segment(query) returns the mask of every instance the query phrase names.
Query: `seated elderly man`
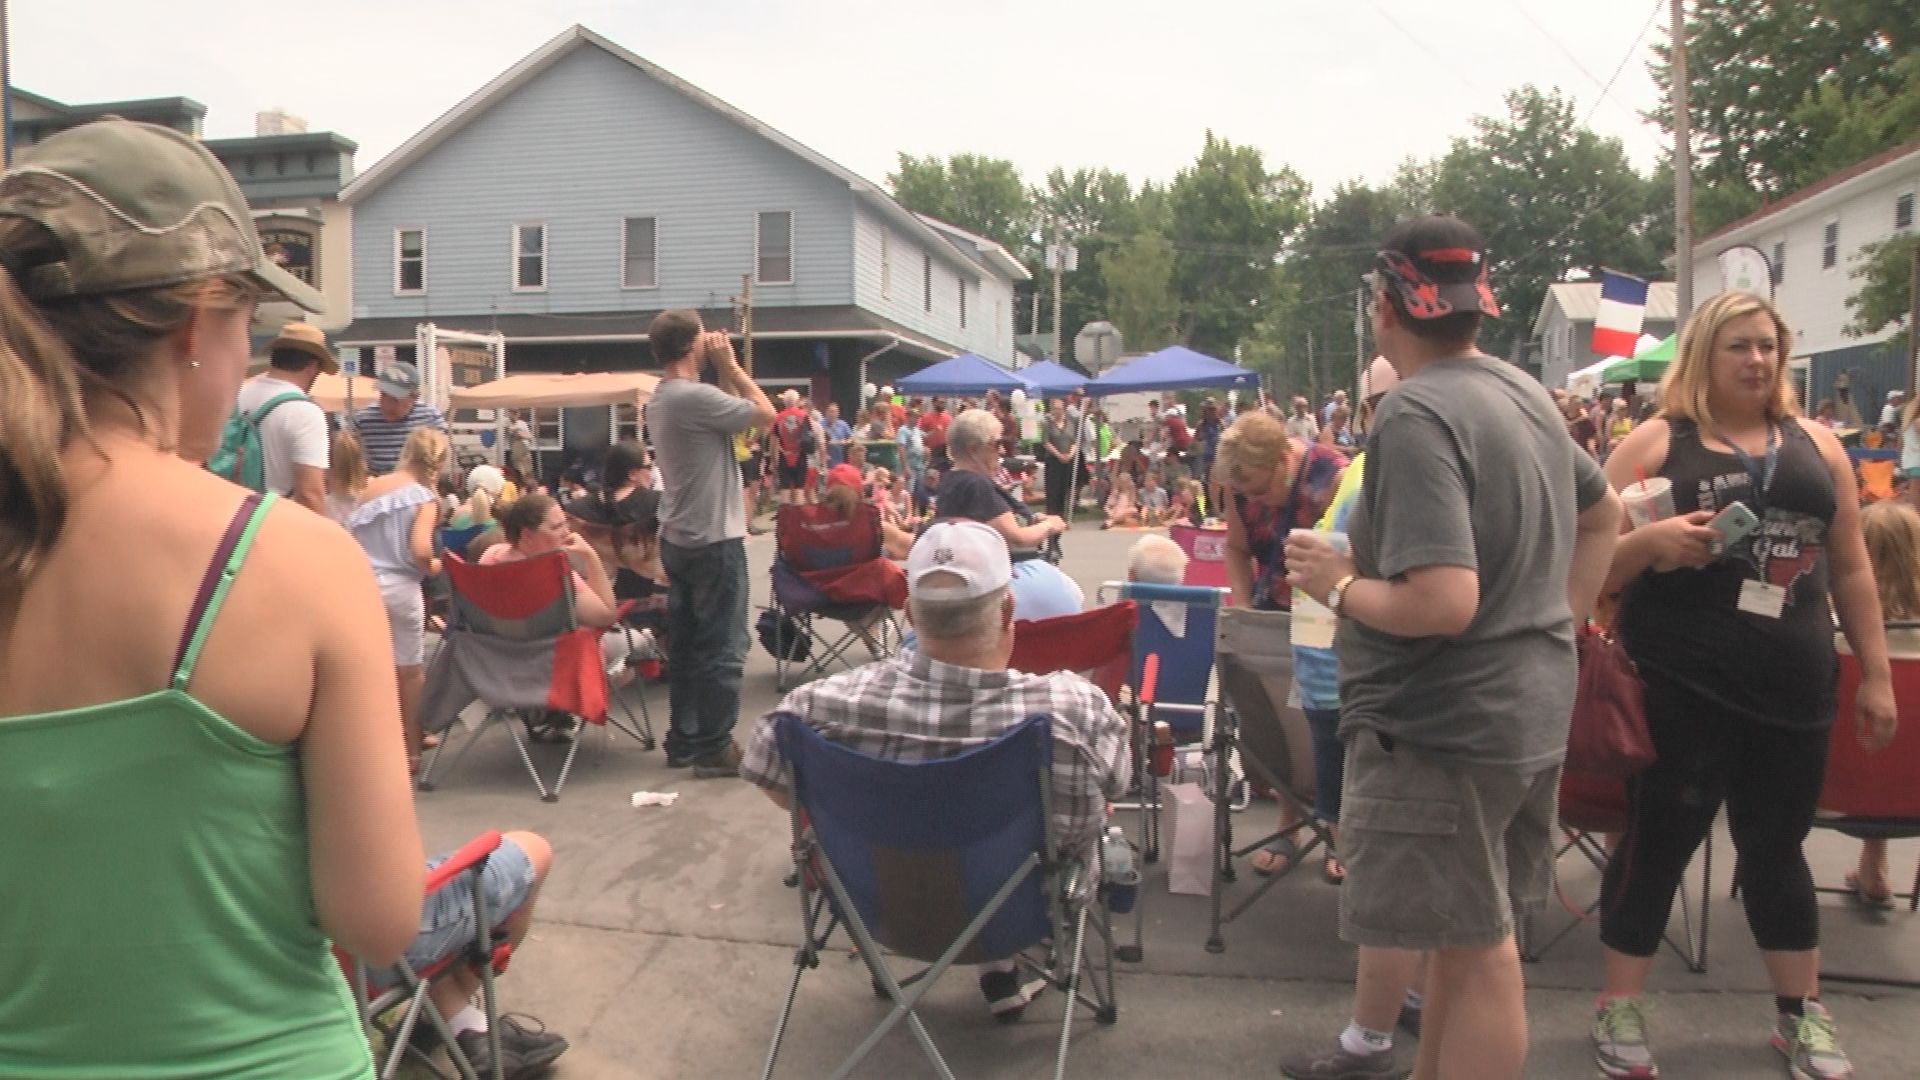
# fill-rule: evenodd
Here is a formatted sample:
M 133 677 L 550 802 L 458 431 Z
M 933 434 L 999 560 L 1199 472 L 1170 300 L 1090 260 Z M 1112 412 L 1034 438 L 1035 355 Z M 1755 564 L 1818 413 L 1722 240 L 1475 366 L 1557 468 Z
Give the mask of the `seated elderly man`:
M 800 687 L 787 695 L 775 712 L 794 712 L 827 738 L 867 754 L 895 760 L 929 760 L 954 756 L 990 743 L 1035 714 L 1049 714 L 1053 744 L 1052 793 L 1055 828 L 1066 848 L 1091 851 L 1105 823 L 1109 801 L 1125 791 L 1130 778 L 1126 722 L 1099 689 L 1075 674 L 1032 675 L 1008 670 L 1014 627 L 1010 556 L 1004 539 L 996 529 L 973 520 L 934 523 L 915 543 L 907 559 L 908 616 L 918 635 L 917 649 Z M 790 805 L 790 765 L 779 755 L 772 712 L 760 720 L 746 750 L 740 773 L 782 807 Z M 1045 983 L 1022 984 L 1011 960 L 982 966 L 979 983 L 992 1013 L 1003 1022 L 1014 1021 Z
M 1189 559 L 1187 554 L 1177 543 L 1165 536 L 1157 534 L 1148 534 L 1136 542 L 1130 550 L 1128 558 L 1128 580 L 1145 584 L 1168 585 L 1181 585 Z

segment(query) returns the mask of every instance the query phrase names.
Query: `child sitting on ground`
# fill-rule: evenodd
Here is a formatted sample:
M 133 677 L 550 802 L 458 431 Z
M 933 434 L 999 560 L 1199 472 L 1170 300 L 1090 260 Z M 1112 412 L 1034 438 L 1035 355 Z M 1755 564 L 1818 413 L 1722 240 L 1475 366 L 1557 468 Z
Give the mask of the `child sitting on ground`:
M 1150 471 L 1147 476 L 1145 486 L 1141 491 L 1139 496 L 1141 524 L 1151 527 L 1164 524 L 1169 520 L 1170 499 L 1167 490 L 1161 486 L 1161 478 L 1158 471 Z
M 1106 521 L 1102 528 L 1113 528 L 1137 526 L 1141 523 L 1140 510 L 1134 481 L 1128 473 L 1122 471 L 1116 473 L 1112 479 L 1111 488 L 1105 503 Z
M 1202 492 L 1198 481 L 1191 479 L 1183 479 L 1174 486 L 1165 523 L 1170 524 L 1177 523 L 1199 525 L 1202 519 Z
M 1920 620 L 1920 513 L 1903 501 L 1891 499 L 1870 504 L 1861 510 L 1861 524 L 1872 570 L 1877 584 L 1884 618 L 1889 621 Z M 1859 902 L 1870 907 L 1890 906 L 1893 892 L 1888 880 L 1887 840 L 1881 839 L 1863 840 L 1858 866 L 1845 880 Z M 1889 652 L 1896 658 L 1920 657 L 1920 630 L 1889 630 L 1887 638 Z

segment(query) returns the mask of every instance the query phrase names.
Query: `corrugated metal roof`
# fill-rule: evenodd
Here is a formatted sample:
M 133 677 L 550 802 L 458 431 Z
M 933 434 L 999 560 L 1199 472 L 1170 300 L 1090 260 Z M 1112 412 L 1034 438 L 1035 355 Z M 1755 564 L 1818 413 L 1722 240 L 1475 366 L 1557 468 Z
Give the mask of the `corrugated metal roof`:
M 1551 299 L 1556 302 L 1567 319 L 1574 322 L 1593 321 L 1596 317 L 1601 288 L 1599 282 L 1569 282 L 1552 284 L 1549 290 Z M 1645 318 L 1649 320 L 1674 320 L 1676 316 L 1677 298 L 1677 285 L 1673 282 L 1651 282 Z

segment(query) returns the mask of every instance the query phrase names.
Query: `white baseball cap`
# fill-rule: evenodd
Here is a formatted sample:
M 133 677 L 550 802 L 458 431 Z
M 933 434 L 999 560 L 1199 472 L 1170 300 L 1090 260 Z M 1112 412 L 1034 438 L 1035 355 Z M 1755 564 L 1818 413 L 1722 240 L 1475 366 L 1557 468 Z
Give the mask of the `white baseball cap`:
M 937 521 L 914 543 L 907 561 L 907 578 L 911 595 L 937 602 L 976 599 L 1008 586 L 1011 578 L 1011 563 L 1006 542 L 999 532 L 979 521 Z M 960 579 L 960 585 L 922 588 L 919 583 L 926 575 L 939 572 L 950 574 Z

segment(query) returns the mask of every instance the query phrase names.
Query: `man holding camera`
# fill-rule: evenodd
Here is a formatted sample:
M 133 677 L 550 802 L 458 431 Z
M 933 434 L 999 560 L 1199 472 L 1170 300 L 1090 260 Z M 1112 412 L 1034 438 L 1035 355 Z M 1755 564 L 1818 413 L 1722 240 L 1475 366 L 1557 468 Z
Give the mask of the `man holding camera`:
M 705 331 L 696 311 L 680 309 L 664 311 L 651 322 L 648 341 L 661 368 L 661 380 L 647 407 L 647 419 L 663 484 L 659 515 L 662 559 L 670 584 L 666 629 L 675 649 L 668 670 L 670 721 L 665 747 L 669 767 L 692 766 L 696 779 L 737 776 L 741 750 L 731 736 L 738 717 L 740 684 L 748 647 L 749 581 L 745 548 L 747 520 L 733 438 L 742 429 L 770 427 L 776 414 L 771 402 L 739 364 L 727 333 Z M 701 381 L 706 366 L 713 370 L 714 385 Z

